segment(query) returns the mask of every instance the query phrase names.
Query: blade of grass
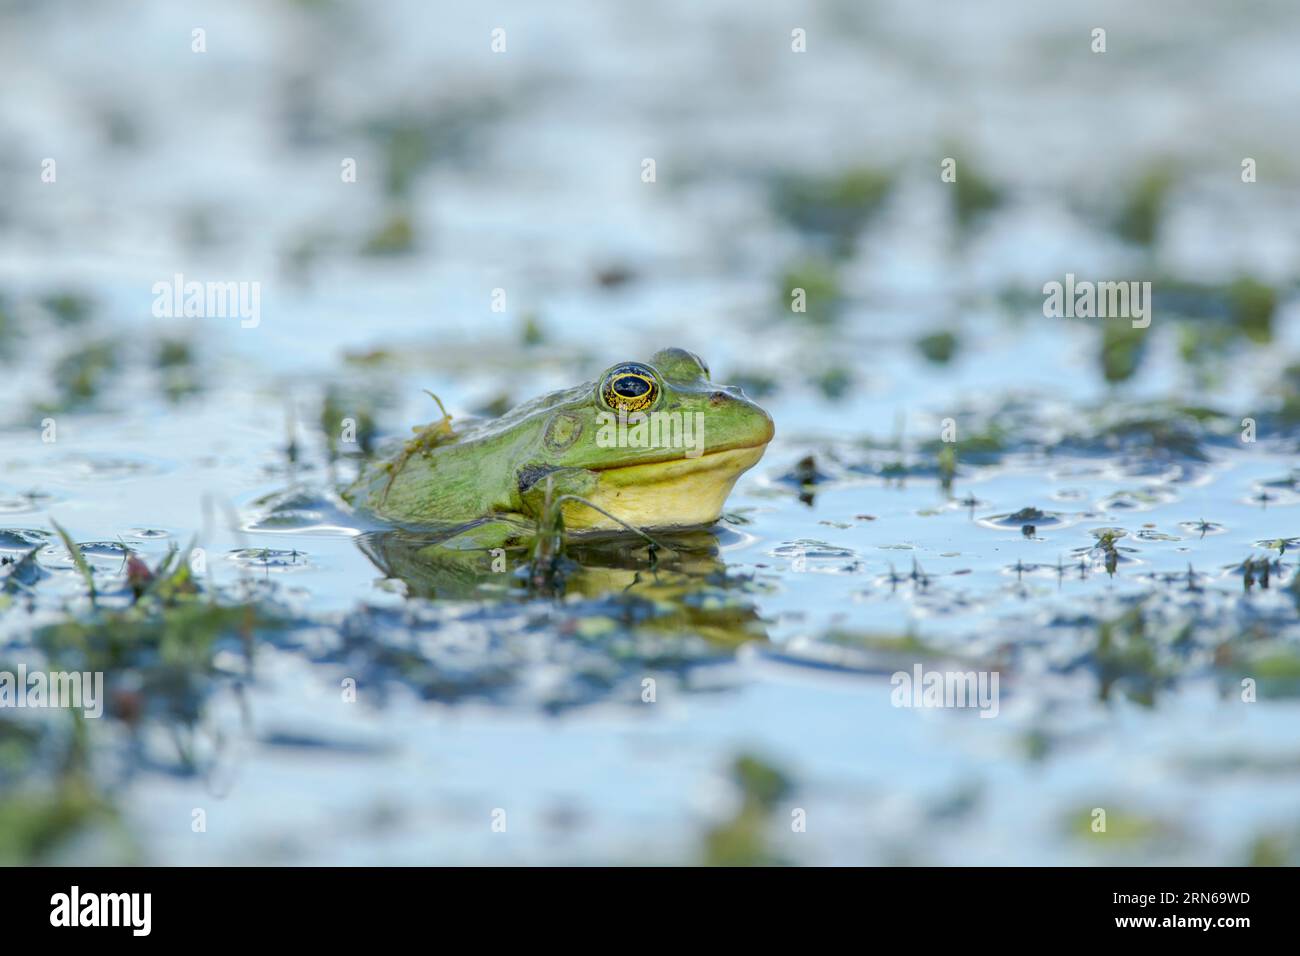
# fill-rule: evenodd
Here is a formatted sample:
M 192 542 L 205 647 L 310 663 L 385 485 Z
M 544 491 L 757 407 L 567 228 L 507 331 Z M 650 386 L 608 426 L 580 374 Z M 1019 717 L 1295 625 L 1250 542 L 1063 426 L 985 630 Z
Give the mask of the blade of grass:
M 88 592 L 92 607 L 96 605 L 96 590 L 93 578 L 93 572 L 80 549 L 67 532 L 58 522 L 51 518 L 51 523 L 71 556 L 75 566 L 85 582 Z

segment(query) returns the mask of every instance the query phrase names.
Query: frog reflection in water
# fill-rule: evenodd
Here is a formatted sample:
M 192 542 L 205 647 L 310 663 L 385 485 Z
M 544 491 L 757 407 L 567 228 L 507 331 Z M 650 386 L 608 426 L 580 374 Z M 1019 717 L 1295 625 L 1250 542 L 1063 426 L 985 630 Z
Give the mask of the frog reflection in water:
M 398 528 L 361 537 L 361 547 L 386 574 L 404 581 L 410 594 L 430 597 L 470 596 L 474 587 L 506 568 L 502 556 L 510 552 L 510 571 L 521 562 L 544 517 L 558 517 L 580 567 L 567 584 L 569 592 L 604 593 L 634 584 L 653 562 L 644 548 L 628 545 L 628 527 L 651 533 L 674 552 L 663 556 L 662 571 L 699 580 L 724 566 L 717 556 L 717 538 L 702 529 L 716 521 L 737 478 L 760 459 L 775 430 L 770 416 L 735 387 L 711 383 L 706 363 L 690 352 L 675 347 L 655 352 L 648 363 L 626 362 L 613 366 L 596 381 L 555 392 L 525 403 L 497 419 L 453 431 L 448 417 L 422 428 L 394 456 L 369 464 L 343 495 L 354 507 Z M 622 546 L 608 539 L 621 534 Z

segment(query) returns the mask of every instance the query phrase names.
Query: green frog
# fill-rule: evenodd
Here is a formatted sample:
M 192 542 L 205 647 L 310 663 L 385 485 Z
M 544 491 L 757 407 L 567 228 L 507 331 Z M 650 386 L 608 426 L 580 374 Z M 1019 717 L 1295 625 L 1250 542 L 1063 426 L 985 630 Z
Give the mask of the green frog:
M 397 526 L 439 531 L 440 545 L 458 548 L 492 548 L 528 535 L 553 501 L 568 532 L 612 531 L 628 527 L 645 531 L 691 528 L 713 524 L 738 477 L 758 462 L 775 431 L 771 417 L 736 387 L 714 384 L 704 360 L 681 348 L 668 348 L 655 353 L 648 362 L 622 362 L 605 371 L 598 380 L 529 400 L 499 418 L 453 430 L 449 415 L 421 428 L 395 455 L 368 465 L 342 495 L 356 508 Z

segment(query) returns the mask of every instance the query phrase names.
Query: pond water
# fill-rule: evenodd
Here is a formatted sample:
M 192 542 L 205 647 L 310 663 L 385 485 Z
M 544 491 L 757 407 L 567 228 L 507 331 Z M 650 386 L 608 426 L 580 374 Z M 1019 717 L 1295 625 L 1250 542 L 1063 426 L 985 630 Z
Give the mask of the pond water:
M 1295 7 L 1112 3 L 1079 15 L 1026 3 L 932 11 L 901 3 L 660 4 L 634 12 L 579 2 L 546 12 L 526 4 L 232 3 L 196 12 L 176 4 L 17 4 L 0 14 L 6 95 L 0 111 L 0 513 L 0 670 L 94 663 L 105 671 L 107 713 L 87 721 L 57 710 L 0 710 L 0 860 L 5 862 L 308 863 L 1295 863 L 1300 852 L 1300 628 L 1297 621 L 1300 255 Z M 740 385 L 774 417 L 777 436 L 710 530 L 671 535 L 655 559 L 638 539 L 570 543 L 570 566 L 554 593 L 529 590 L 522 566 L 451 582 L 421 563 L 409 539 L 355 515 L 336 497 L 361 456 L 335 439 L 345 417 L 391 441 L 438 417 L 430 389 L 458 421 L 499 410 L 674 344 L 707 358 L 715 381 Z M 1153 282 L 1152 323 L 1044 316 L 1042 286 L 1067 276 Z M 915 670 L 998 676 L 996 708 L 901 707 L 894 675 Z M 257 314 L 158 316 L 156 284 L 183 281 L 257 283 Z M 197 592 L 132 607 L 130 554 L 152 569 L 189 555 Z M 86 572 L 57 535 L 56 521 L 79 546 Z M 939 173 L 955 157 L 961 191 Z

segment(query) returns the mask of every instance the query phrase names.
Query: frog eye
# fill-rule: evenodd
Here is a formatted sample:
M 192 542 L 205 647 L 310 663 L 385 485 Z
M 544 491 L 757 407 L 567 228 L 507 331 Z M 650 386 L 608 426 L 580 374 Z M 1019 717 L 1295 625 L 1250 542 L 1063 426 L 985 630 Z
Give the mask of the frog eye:
M 627 363 L 613 367 L 606 375 L 601 386 L 601 395 L 604 402 L 610 409 L 632 412 L 644 410 L 652 406 L 657 400 L 660 390 L 656 374 L 650 367 L 637 363 Z

